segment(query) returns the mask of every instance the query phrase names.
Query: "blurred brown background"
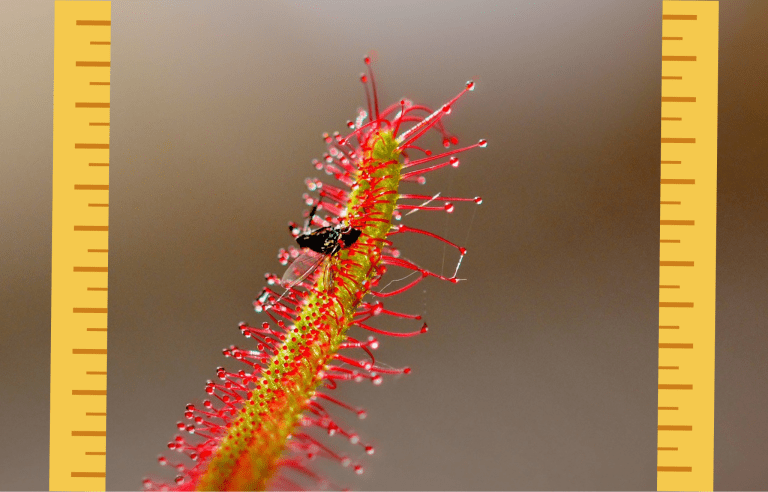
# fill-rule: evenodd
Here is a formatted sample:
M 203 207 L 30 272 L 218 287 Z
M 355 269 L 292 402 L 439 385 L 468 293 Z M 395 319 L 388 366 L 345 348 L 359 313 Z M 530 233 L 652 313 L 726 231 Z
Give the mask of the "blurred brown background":
M 423 314 L 432 330 L 414 339 L 384 339 L 376 358 L 395 367 L 412 366 L 412 375 L 386 379 L 381 387 L 351 383 L 337 392 L 344 401 L 367 408 L 368 420 L 349 422 L 378 452 L 362 460 L 367 472 L 360 478 L 336 465 L 324 466 L 330 476 L 353 489 L 383 490 L 458 489 L 656 489 L 656 429 L 661 1 L 408 1 L 392 2 L 113 2 L 112 18 L 108 430 L 108 489 L 139 489 L 144 475 L 164 472 L 156 463 L 187 403 L 204 398 L 203 386 L 219 365 L 236 366 L 219 351 L 230 344 L 246 344 L 236 328 L 239 321 L 261 322 L 249 304 L 264 286 L 263 273 L 284 271 L 276 260 L 277 249 L 292 244 L 285 223 L 301 219 L 303 177 L 318 175 L 308 163 L 324 151 L 320 133 L 341 129 L 364 99 L 358 77 L 366 51 L 377 49 L 376 75 L 384 103 L 406 96 L 435 107 L 454 95 L 468 78 L 477 77 L 477 90 L 456 105 L 447 126 L 468 144 L 487 137 L 489 148 L 464 155 L 461 167 L 436 174 L 414 192 L 484 197 L 483 205 L 459 204 L 453 216 L 414 213 L 409 224 L 429 229 L 469 248 L 456 286 L 428 280 L 389 307 Z M 0 489 L 47 489 L 49 358 L 53 1 L 0 0 L 0 375 L 0 416 L 5 444 L 0 449 Z M 768 50 L 768 1 L 721 1 L 720 50 L 715 488 L 764 490 L 768 484 L 768 407 L 766 178 Z M 401 241 L 404 255 L 427 267 L 452 271 L 456 258 L 438 244 L 420 236 Z M 354 456 L 357 450 L 338 437 L 328 441 Z M 394 323 L 381 328 L 415 329 L 418 324 Z

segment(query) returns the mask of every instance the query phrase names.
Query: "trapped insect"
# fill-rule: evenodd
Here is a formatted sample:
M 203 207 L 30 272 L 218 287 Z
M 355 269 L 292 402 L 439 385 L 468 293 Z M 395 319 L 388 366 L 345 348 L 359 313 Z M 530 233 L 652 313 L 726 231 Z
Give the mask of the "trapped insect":
M 324 259 L 333 255 L 342 249 L 349 248 L 357 241 L 362 231 L 347 225 L 326 226 L 313 231 L 308 229 L 319 206 L 315 204 L 309 215 L 302 233 L 296 237 L 296 241 L 302 249 L 302 253 L 298 256 L 288 268 L 281 279 L 281 284 L 285 289 L 289 289 L 303 280 L 317 268 Z M 290 225 L 289 229 L 294 230 Z

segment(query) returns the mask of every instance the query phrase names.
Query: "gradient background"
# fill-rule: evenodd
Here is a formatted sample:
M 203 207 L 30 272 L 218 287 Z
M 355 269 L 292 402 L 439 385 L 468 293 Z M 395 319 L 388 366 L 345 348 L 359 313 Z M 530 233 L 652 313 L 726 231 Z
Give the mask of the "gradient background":
M 469 78 L 478 77 L 477 89 L 456 105 L 446 124 L 468 144 L 487 137 L 488 148 L 463 155 L 461 166 L 432 176 L 415 192 L 484 197 L 483 205 L 459 204 L 453 216 L 418 212 L 410 220 L 469 248 L 456 286 L 431 279 L 387 307 L 423 314 L 432 330 L 414 339 L 384 339 L 376 358 L 390 365 L 414 367 L 412 375 L 386 379 L 382 387 L 350 383 L 336 395 L 369 411 L 368 419 L 350 424 L 377 448 L 361 478 L 335 464 L 324 467 L 334 479 L 354 489 L 656 489 L 656 433 L 661 1 L 350 2 L 113 2 L 112 17 L 108 432 L 108 489 L 139 489 L 144 475 L 164 472 L 154 461 L 173 435 L 186 403 L 203 399 L 203 386 L 219 365 L 236 366 L 219 352 L 225 345 L 246 343 L 237 330 L 238 321 L 261 322 L 250 303 L 264 285 L 264 272 L 283 273 L 275 252 L 292 243 L 285 226 L 302 215 L 303 177 L 318 175 L 308 162 L 324 152 L 320 132 L 340 130 L 365 98 L 358 77 L 365 51 L 377 49 L 376 74 L 384 103 L 406 96 L 435 107 L 455 95 Z M 0 411 L 4 445 L 0 447 L 0 489 L 47 489 L 48 456 L 53 35 L 54 1 L 0 0 L 0 382 Z M 766 313 L 768 302 L 767 154 L 768 139 L 768 1 L 721 1 L 720 49 L 715 489 L 765 489 L 768 485 L 768 364 Z M 456 257 L 428 238 L 402 238 L 403 254 L 429 268 L 452 270 Z M 416 329 L 417 323 L 381 324 L 381 328 Z M 330 439 L 341 451 L 357 452 L 340 438 Z

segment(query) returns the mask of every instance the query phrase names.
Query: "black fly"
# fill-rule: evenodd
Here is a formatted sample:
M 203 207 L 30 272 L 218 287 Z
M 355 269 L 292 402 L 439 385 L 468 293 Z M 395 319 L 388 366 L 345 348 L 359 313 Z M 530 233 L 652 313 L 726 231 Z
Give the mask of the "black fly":
M 309 229 L 318 206 L 316 204 L 311 211 L 302 233 L 296 237 L 296 241 L 302 249 L 302 253 L 293 262 L 282 277 L 281 284 L 285 289 L 289 289 L 300 282 L 313 272 L 325 258 L 329 257 L 341 250 L 351 247 L 358 239 L 362 231 L 353 227 L 340 225 L 323 227 L 313 231 Z

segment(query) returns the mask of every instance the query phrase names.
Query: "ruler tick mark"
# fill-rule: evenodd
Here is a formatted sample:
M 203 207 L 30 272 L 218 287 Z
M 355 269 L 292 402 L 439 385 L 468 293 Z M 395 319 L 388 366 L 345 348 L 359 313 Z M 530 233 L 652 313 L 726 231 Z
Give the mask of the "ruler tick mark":
M 682 225 L 691 226 L 695 225 L 694 220 L 660 220 L 660 225 Z M 675 203 L 673 201 L 672 204 L 679 204 L 680 202 Z
M 693 61 L 693 62 L 697 61 L 697 57 L 695 56 L 662 56 L 662 61 Z
M 692 431 L 692 426 L 680 425 L 658 425 L 658 430 L 671 431 Z
M 73 308 L 73 313 L 76 314 L 107 314 L 108 310 L 108 308 Z
M 71 478 L 105 478 L 106 474 L 105 472 L 71 472 Z
M 659 184 L 695 184 L 695 179 L 661 179 Z
M 694 307 L 694 303 L 692 302 L 659 302 L 659 307 L 662 308 L 692 308 Z
M 74 231 L 96 231 L 107 232 L 108 230 L 108 226 L 74 226 Z
M 666 97 L 662 97 L 661 100 L 663 102 L 696 102 L 696 97 L 684 97 L 672 96 L 668 96 Z
M 665 20 L 697 20 L 697 15 L 685 14 L 663 14 L 662 19 Z
M 73 271 L 76 272 L 108 272 L 108 267 L 73 267 Z
M 692 472 L 692 467 L 667 466 L 657 466 L 657 471 L 660 472 Z
M 75 143 L 75 149 L 109 149 L 109 144 L 84 143 Z
M 81 26 L 111 26 L 111 21 L 109 20 L 76 20 L 76 25 Z
M 74 187 L 75 190 L 109 190 L 109 185 L 85 184 L 75 184 Z
M 76 67 L 110 67 L 110 62 L 108 61 L 76 61 Z
M 695 144 L 697 139 L 693 138 L 661 138 L 661 142 L 662 144 L 667 143 L 686 143 Z
M 75 396 L 105 396 L 107 395 L 107 391 L 105 390 L 72 390 L 72 395 Z
M 693 267 L 695 262 L 691 261 L 660 261 L 659 264 L 661 266 L 676 266 Z
M 72 431 L 71 434 L 74 437 L 102 437 L 106 436 L 106 431 Z
M 75 355 L 107 355 L 107 349 L 72 349 L 72 353 Z
M 659 348 L 682 349 L 693 349 L 693 343 L 659 343 Z

